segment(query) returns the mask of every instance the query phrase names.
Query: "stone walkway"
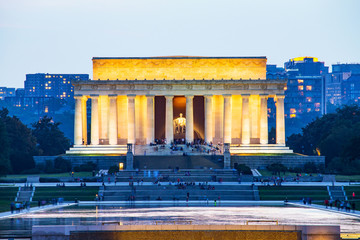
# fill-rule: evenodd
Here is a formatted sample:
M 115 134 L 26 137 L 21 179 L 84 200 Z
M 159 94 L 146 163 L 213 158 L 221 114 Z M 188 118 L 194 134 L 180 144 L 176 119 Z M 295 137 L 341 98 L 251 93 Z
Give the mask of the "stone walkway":
M 326 206 L 322 205 L 313 204 L 309 205 L 305 205 L 300 203 L 288 202 L 287 205 L 303 207 L 312 208 L 326 211 L 336 213 L 343 214 L 355 217 L 360 217 L 360 211 L 356 211 L 356 209 L 353 213 L 352 209 L 350 212 L 345 212 L 347 211 L 343 210 L 338 211 L 336 207 L 330 208 L 331 207 L 326 208 Z
M 75 205 L 77 203 L 62 203 L 64 204 L 52 205 L 48 205 L 40 207 L 33 207 L 28 210 L 22 210 L 21 212 L 17 212 L 11 213 L 11 211 L 5 212 L 1 212 L 0 215 L 0 219 L 2 219 L 10 217 L 17 217 L 28 213 L 32 213 L 41 211 L 54 209 L 64 207 Z M 10 209 L 10 204 L 9 207 Z
M 300 183 L 294 182 L 284 182 L 283 181 L 282 186 L 332 186 L 332 182 L 298 182 Z M 55 186 L 60 183 L 33 183 L 34 188 L 35 187 L 48 187 L 52 186 L 55 187 Z M 17 183 L 13 184 L 5 183 L 0 183 L 0 188 L 1 186 L 6 187 L 20 187 L 24 186 L 24 183 Z M 209 182 L 209 184 L 214 185 L 239 185 L 239 183 L 237 182 L 225 182 L 221 183 L 217 182 Z M 337 182 L 333 184 L 336 186 L 360 186 L 360 184 L 350 184 L 347 182 Z M 241 182 L 240 186 L 241 185 L 251 185 L 253 184 L 259 186 L 267 186 L 267 183 L 263 184 L 260 182 Z M 102 182 L 87 182 L 86 185 L 89 186 L 102 186 Z M 76 186 L 80 186 L 81 183 L 72 182 L 68 182 L 64 185 L 73 187 Z M 128 186 L 130 182 L 118 182 L 117 181 L 116 186 Z M 106 180 L 104 185 L 109 186 L 115 186 L 115 182 L 108 183 Z M 143 185 L 153 185 L 153 183 L 151 182 L 144 182 Z M 168 185 L 167 181 L 160 184 L 164 185 Z M 196 186 L 200 182 L 195 182 Z M 269 185 L 272 186 L 272 184 Z

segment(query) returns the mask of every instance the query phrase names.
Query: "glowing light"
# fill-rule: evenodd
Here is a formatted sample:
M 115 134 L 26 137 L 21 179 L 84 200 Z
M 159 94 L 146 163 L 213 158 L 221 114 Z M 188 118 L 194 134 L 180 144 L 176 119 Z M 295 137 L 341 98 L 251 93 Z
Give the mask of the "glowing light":
M 306 86 L 306 90 L 309 91 L 313 90 L 312 89 L 312 87 L 313 86 L 310 85 Z
M 300 61 L 304 61 L 306 57 L 307 58 L 312 58 L 313 60 L 313 62 L 318 62 L 319 61 L 318 58 L 314 57 L 306 56 L 302 57 L 299 57 L 293 58 L 290 60 L 295 62 Z
M 301 91 L 303 90 L 303 86 L 298 86 L 298 90 Z

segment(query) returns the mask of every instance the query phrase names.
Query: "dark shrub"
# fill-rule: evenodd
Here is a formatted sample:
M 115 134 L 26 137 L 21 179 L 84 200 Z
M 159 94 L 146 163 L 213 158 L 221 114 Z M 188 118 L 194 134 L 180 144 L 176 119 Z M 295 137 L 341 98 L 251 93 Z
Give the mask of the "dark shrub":
M 239 173 L 247 175 L 252 175 L 251 169 L 247 166 L 244 164 L 238 164 L 237 168 L 236 168 Z

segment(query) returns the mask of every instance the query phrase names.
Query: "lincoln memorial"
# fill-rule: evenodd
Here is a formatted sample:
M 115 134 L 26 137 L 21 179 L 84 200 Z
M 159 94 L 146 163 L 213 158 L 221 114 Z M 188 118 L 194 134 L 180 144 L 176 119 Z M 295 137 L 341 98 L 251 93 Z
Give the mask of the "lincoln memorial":
M 285 146 L 284 101 L 284 89 L 287 80 L 279 79 L 266 79 L 266 57 L 200 57 L 173 56 L 169 57 L 120 57 L 116 58 L 96 57 L 92 58 L 93 68 L 93 80 L 73 82 L 75 95 L 74 145 L 66 154 L 126 154 L 126 145 L 130 143 L 136 146 L 142 145 L 149 145 L 157 140 L 161 140 L 168 145 L 178 140 L 186 143 L 197 141 L 219 145 L 230 144 L 230 153 L 288 153 L 292 151 Z M 267 103 L 269 98 L 273 98 L 276 104 L 276 144 L 268 144 L 268 108 Z

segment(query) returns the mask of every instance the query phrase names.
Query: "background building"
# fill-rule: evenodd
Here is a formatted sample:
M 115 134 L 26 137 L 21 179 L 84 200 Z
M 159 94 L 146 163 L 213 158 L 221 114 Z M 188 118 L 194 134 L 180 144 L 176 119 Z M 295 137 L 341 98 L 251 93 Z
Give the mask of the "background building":
M 326 109 L 326 113 L 335 111 L 334 110 L 338 107 L 343 104 L 358 103 L 360 95 L 359 91 L 360 79 L 360 64 L 335 64 L 331 66 L 333 71 L 325 76 Z
M 285 116 L 288 118 L 302 118 L 306 120 L 310 120 L 324 113 L 324 75 L 328 73 L 328 67 L 324 66 L 324 62 L 320 62 L 317 58 L 309 57 L 300 57 L 291 59 L 284 64 L 288 79 L 287 87 L 285 93 L 286 97 L 285 102 Z
M 52 97 L 68 101 L 73 102 L 74 98 L 74 92 L 72 84 L 72 81 L 77 80 L 89 80 L 89 74 L 53 74 L 37 73 L 35 74 L 27 74 L 26 79 L 24 84 L 25 86 L 25 97 Z
M 7 97 L 15 96 L 15 88 L 0 87 L 0 100 L 4 100 L 6 96 Z

